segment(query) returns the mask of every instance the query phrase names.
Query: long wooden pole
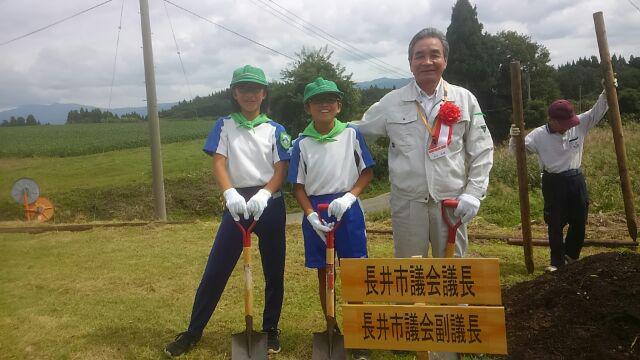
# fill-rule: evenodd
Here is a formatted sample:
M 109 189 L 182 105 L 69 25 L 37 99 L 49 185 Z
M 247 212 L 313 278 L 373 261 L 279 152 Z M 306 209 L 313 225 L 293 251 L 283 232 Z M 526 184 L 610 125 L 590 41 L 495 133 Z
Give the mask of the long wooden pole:
M 516 147 L 516 156 L 520 207 L 524 254 L 526 267 L 529 274 L 533 273 L 534 267 L 532 254 L 530 213 L 530 209 L 528 189 L 528 181 L 526 153 L 524 139 L 525 129 L 524 124 L 522 95 L 521 78 L 521 69 L 519 61 L 512 61 L 510 65 L 512 102 L 513 114 L 513 122 L 520 130 L 520 136 L 515 137 Z
M 602 12 L 596 12 L 593 15 L 603 74 L 607 99 L 609 107 L 610 119 L 614 142 L 625 211 L 627 226 L 629 234 L 633 241 L 637 242 L 637 226 L 634 207 L 631 183 L 626 163 L 626 153 L 618 100 L 617 93 L 614 83 L 614 75 L 608 45 L 605 26 Z

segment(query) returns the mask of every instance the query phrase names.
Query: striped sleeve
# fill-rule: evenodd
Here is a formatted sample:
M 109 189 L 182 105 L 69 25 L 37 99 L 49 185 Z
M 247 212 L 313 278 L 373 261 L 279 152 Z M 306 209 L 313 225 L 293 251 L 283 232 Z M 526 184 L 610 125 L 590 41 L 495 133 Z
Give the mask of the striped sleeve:
M 203 151 L 207 154 L 211 156 L 216 153 L 220 154 L 227 157 L 228 150 L 228 142 L 227 137 L 223 133 L 224 121 L 229 117 L 218 118 L 213 128 L 210 132 L 203 148 Z
M 300 137 L 295 140 L 291 149 L 291 154 L 289 166 L 288 171 L 288 181 L 293 184 L 305 184 L 306 170 L 304 167 L 304 159 L 301 158 L 300 142 L 304 137 Z
M 273 154 L 273 162 L 274 164 L 280 161 L 286 161 L 290 160 L 290 154 L 288 150 L 291 146 L 291 139 L 283 126 L 273 121 L 269 122 L 275 127 Z
M 356 154 L 354 154 L 358 156 L 363 160 L 358 163 L 358 172 L 362 172 L 363 170 L 373 166 L 375 162 L 372 157 L 369 150 L 364 137 L 358 128 L 349 125 L 347 126 L 354 130 L 356 135 L 355 139 L 356 143 L 354 147 Z

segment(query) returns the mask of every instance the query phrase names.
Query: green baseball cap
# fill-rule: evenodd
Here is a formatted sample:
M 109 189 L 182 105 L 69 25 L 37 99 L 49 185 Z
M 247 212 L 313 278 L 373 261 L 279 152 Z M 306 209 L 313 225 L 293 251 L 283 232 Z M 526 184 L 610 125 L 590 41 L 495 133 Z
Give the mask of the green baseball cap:
M 305 86 L 303 101 L 305 103 L 313 96 L 325 93 L 330 93 L 338 95 L 340 99 L 345 94 L 339 90 L 335 82 L 328 80 L 326 80 L 321 77 L 317 77 L 314 81 L 310 83 Z
M 264 72 L 260 68 L 254 67 L 250 65 L 246 65 L 239 68 L 234 71 L 230 86 L 243 82 L 250 82 L 255 83 L 266 86 L 268 85 Z

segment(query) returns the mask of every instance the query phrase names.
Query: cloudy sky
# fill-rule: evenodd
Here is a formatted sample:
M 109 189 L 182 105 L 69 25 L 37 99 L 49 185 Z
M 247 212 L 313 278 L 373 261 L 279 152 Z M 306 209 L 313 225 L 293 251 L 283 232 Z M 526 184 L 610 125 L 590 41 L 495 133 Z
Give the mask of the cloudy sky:
M 345 65 L 355 81 L 366 81 L 381 77 L 409 77 L 406 48 L 411 37 L 421 28 L 431 25 L 446 32 L 455 0 L 219 0 L 215 1 L 170 0 L 176 4 L 278 51 L 286 56 L 269 51 L 161 0 L 149 0 L 159 102 L 174 102 L 197 95 L 205 95 L 228 86 L 233 68 L 249 63 L 261 66 L 269 78 L 276 80 L 302 47 L 318 47 L 326 45 L 335 52 L 334 59 Z M 145 97 L 140 28 L 139 1 L 133 0 L 113 0 L 89 12 L 22 39 L 0 46 L 0 110 L 25 104 L 76 103 L 108 107 L 121 10 L 123 15 L 112 96 L 111 107 L 143 106 Z M 598 55 L 592 13 L 603 10 L 611 53 L 640 56 L 640 0 L 548 0 L 526 1 L 500 0 L 471 0 L 477 7 L 479 19 L 489 33 L 512 29 L 549 48 L 553 64 L 557 65 L 584 56 Z M 107 0 L 0 0 L 0 44 L 89 8 Z M 296 23 L 294 14 L 362 51 L 358 56 L 337 47 Z M 190 86 L 188 86 L 180 64 L 170 25 L 171 20 Z M 384 62 L 383 66 L 375 66 L 369 55 Z M 288 20 L 275 12 L 288 14 Z

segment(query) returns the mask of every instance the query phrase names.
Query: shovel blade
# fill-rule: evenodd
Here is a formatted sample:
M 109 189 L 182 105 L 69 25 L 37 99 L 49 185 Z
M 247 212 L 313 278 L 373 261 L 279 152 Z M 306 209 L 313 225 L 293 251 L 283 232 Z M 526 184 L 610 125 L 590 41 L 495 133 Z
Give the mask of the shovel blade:
M 344 343 L 344 337 L 340 334 L 334 333 L 330 338 L 328 330 L 323 332 L 313 334 L 313 345 L 312 360 L 345 360 L 346 358 Z
M 254 331 L 250 331 L 246 331 L 232 335 L 232 360 L 245 360 L 249 359 L 254 360 L 267 360 L 268 356 L 267 349 L 267 334 Z

